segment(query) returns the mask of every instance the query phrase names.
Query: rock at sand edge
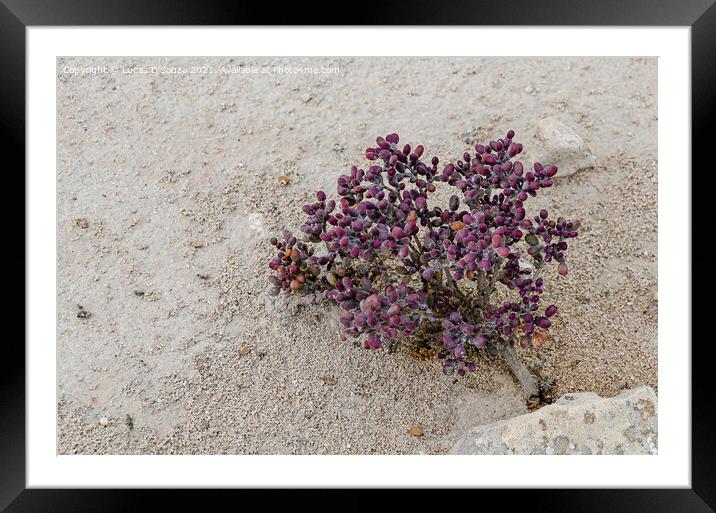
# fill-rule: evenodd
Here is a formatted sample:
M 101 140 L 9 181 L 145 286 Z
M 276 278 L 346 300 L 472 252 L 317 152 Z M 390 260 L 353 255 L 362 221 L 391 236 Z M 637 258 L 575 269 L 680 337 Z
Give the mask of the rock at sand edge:
M 657 454 L 657 396 L 650 386 L 642 386 L 624 392 L 614 397 L 603 398 L 591 392 L 567 394 L 551 405 L 546 406 L 534 412 L 491 424 L 470 428 L 451 449 L 450 454 Z

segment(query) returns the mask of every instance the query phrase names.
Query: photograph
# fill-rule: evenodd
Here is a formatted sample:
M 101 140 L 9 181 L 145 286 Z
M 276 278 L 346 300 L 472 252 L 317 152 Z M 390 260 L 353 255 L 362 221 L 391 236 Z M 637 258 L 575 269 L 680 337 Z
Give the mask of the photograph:
M 102 513 L 200 507 L 217 502 L 290 501 L 290 507 L 373 508 L 393 490 L 424 508 L 428 494 L 442 506 L 478 499 L 552 513 L 716 513 L 716 445 L 709 341 L 712 256 L 702 249 L 712 214 L 703 173 L 713 167 L 705 144 L 716 104 L 716 0 L 598 3 L 585 0 L 389 4 L 358 10 L 339 22 L 334 7 L 223 2 L 137 2 L 0 0 L 0 63 L 4 72 L 0 97 L 0 145 L 6 164 L 7 248 L 2 257 L 13 292 L 23 280 L 24 341 L 7 336 L 0 390 L 0 512 Z
M 658 57 L 607 57 L 266 57 L 65 56 L 56 57 L 56 249 L 57 455 L 658 455 L 658 172 Z

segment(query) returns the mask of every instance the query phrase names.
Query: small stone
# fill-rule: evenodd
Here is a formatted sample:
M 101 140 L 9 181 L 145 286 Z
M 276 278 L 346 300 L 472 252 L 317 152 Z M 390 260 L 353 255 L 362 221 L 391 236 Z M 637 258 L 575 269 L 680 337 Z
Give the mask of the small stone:
M 106 417 L 101 417 L 99 420 L 99 424 L 103 426 L 107 426 L 109 422 L 109 419 Z
M 134 428 L 134 425 L 132 417 L 128 414 L 127 414 L 125 418 L 125 423 L 130 431 L 131 430 Z
M 145 292 L 140 290 L 134 290 L 134 294 L 139 297 L 140 297 L 144 296 Z
M 540 121 L 537 127 L 537 137 L 543 144 L 543 153 L 540 157 L 543 165 L 555 165 L 559 168 L 556 178 L 568 176 L 580 170 L 594 167 L 597 161 L 585 144 L 582 138 L 569 127 L 556 118 L 549 117 Z
M 415 426 L 409 429 L 409 432 L 412 436 L 417 437 L 422 437 L 424 433 L 423 434 L 423 430 L 419 427 Z
M 83 218 L 78 218 L 76 219 L 75 220 L 75 224 L 81 228 L 85 229 L 88 228 L 89 224 L 87 220 Z
M 190 243 L 193 248 L 197 249 L 202 248 L 205 246 L 204 243 L 191 241 L 193 242 Z
M 248 345 L 244 344 L 239 351 L 240 356 L 246 356 L 251 352 L 251 348 Z
M 283 175 L 278 177 L 278 181 L 281 186 L 288 186 L 291 182 L 290 178 L 287 176 Z
M 545 453 L 548 455 L 554 455 L 555 451 L 554 448 L 548 446 L 547 448 L 546 446 Z
M 524 91 L 529 94 L 533 93 L 535 91 L 534 87 L 530 84 L 529 84 L 525 87 Z
M 337 380 L 331 377 L 323 377 L 322 379 L 325 384 L 328 385 L 332 385 L 330 386 L 337 384 Z

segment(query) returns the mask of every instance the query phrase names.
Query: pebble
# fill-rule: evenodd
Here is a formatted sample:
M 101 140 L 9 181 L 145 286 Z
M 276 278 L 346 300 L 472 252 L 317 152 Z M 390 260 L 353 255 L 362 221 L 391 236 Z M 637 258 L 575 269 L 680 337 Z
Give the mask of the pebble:
M 107 426 L 109 421 L 107 417 L 101 417 L 99 420 L 99 424 L 103 426 Z
M 537 137 L 543 144 L 540 157 L 543 164 L 555 164 L 559 169 L 558 177 L 568 176 L 581 169 L 594 167 L 597 162 L 582 138 L 570 127 L 553 117 L 541 119 L 537 126 Z
M 422 437 L 424 433 L 423 434 L 423 430 L 419 427 L 415 426 L 411 428 L 410 427 L 409 432 L 410 434 L 415 437 Z

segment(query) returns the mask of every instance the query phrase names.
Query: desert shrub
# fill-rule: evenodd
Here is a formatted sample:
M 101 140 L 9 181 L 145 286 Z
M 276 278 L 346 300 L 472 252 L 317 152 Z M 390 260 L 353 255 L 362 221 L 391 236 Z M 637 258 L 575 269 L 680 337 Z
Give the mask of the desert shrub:
M 565 257 L 569 239 L 576 237 L 580 222 L 551 216 L 544 208 L 530 218 L 524 205 L 542 189 L 551 187 L 558 167 L 535 163 L 529 168 L 515 159 L 524 147 L 513 140 L 514 131 L 510 130 L 504 138 L 474 146 L 474 153 L 464 153 L 461 159 L 441 163 L 437 156 L 423 161 L 424 146 L 398 145 L 398 134 L 377 138 L 375 147 L 366 148 L 367 168 L 351 167 L 350 174 L 337 177 L 337 200 L 327 198 L 323 191 L 316 192 L 316 201 L 302 206 L 307 218 L 301 226 L 302 240 L 287 231 L 270 242 L 279 250 L 269 264 L 274 293 L 315 294 L 336 302 L 341 308 L 342 339 L 361 337 L 363 348 L 379 349 L 382 345 L 419 336 L 435 347 L 446 372 L 462 375 L 475 369 L 474 355 L 483 349 L 491 354 L 510 353 L 515 346 L 540 348 L 558 309 L 555 305 L 542 306 L 540 298 L 546 284 L 540 275 L 548 264 L 556 264 L 559 276 L 569 273 Z M 453 191 L 446 205 L 434 205 L 438 186 Z M 495 302 L 498 285 L 511 292 L 512 300 Z

